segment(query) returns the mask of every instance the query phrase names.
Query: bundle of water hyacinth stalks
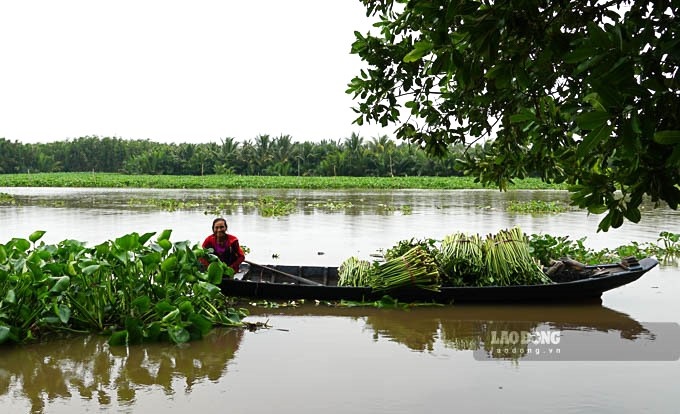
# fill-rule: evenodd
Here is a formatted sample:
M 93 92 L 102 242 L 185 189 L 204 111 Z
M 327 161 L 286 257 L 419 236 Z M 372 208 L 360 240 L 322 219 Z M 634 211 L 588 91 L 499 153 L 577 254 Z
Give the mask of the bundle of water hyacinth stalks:
M 419 245 L 417 245 L 402 255 L 391 259 L 374 267 L 371 279 L 371 287 L 377 291 L 383 291 L 404 286 L 415 286 L 428 290 L 439 291 L 441 286 L 441 281 L 437 264 L 432 256 L 426 249 Z
M 368 286 L 377 291 L 384 291 L 405 286 L 414 286 L 430 290 L 438 291 L 441 285 L 437 264 L 431 254 L 422 246 L 416 245 L 401 255 L 393 257 L 382 263 L 375 262 L 371 263 L 354 257 L 347 258 L 338 268 L 339 286 Z
M 540 264 L 530 255 L 528 242 L 525 236 L 517 226 L 509 230 L 502 230 L 494 236 L 489 234 L 484 242 L 485 274 L 488 284 L 494 285 L 546 284 L 552 282 L 542 270 Z
M 540 284 L 551 283 L 550 279 L 544 274 L 539 263 L 530 255 L 528 239 L 517 226 L 509 230 L 501 230 L 496 235 L 490 234 L 483 239 L 478 235 L 468 235 L 457 233 L 445 237 L 442 242 L 438 258 L 441 269 L 450 285 L 483 286 L 494 285 L 501 286 L 527 284 Z
M 357 287 L 370 285 L 371 271 L 370 273 L 371 263 L 366 260 L 361 260 L 354 256 L 352 256 L 344 261 L 338 268 L 338 286 L 350 286 Z
M 445 236 L 441 243 L 437 258 L 442 272 L 442 276 L 446 279 L 447 284 L 456 286 L 465 285 L 476 285 L 479 277 L 485 267 L 482 238 L 477 234 L 471 235 L 460 232 Z
M 501 230 L 496 235 L 490 234 L 483 238 L 476 234 L 470 235 L 458 232 L 447 236 L 441 241 L 439 249 L 431 249 L 428 243 L 413 241 L 404 241 L 387 251 L 392 253 L 385 256 L 386 261 L 381 263 L 362 260 L 352 256 L 340 265 L 339 270 L 339 286 L 369 286 L 378 291 L 384 291 L 405 286 L 414 286 L 435 291 L 439 291 L 441 286 L 499 286 L 553 283 L 542 270 L 539 262 L 530 255 L 528 239 L 519 228 L 515 227 L 509 230 Z

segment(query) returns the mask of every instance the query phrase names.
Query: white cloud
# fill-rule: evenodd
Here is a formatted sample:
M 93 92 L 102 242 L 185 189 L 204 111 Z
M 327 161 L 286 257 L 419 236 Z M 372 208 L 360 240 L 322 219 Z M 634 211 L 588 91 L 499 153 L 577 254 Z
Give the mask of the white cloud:
M 206 142 L 228 137 L 251 139 L 260 134 L 287 134 L 297 141 L 345 138 L 355 132 L 366 138 L 384 134 L 391 135 L 393 128 L 359 127 L 353 123 L 352 98 L 343 91 L 362 66 L 358 57 L 349 54 L 354 30 L 365 31 L 371 26 L 359 1 L 333 1 L 293 0 L 286 2 L 271 0 L 239 2 L 212 0 L 180 1 L 165 0 L 109 1 L 76 0 L 52 1 L 26 1 L 0 3 L 0 130 L 0 137 L 23 142 L 43 142 L 92 135 L 170 142 Z

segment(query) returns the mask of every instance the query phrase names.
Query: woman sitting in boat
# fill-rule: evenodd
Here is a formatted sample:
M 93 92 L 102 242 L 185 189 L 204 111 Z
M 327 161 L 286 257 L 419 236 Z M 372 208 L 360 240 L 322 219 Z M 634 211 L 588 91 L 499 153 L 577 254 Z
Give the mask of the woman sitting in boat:
M 201 246 L 205 249 L 211 248 L 214 254 L 223 262 L 230 266 L 235 272 L 239 272 L 239 266 L 245 259 L 245 255 L 239 243 L 238 238 L 231 234 L 227 233 L 228 226 L 226 219 L 220 217 L 213 220 L 212 228 L 213 234 L 207 236 Z M 206 266 L 209 264 L 205 258 L 201 258 L 201 262 Z

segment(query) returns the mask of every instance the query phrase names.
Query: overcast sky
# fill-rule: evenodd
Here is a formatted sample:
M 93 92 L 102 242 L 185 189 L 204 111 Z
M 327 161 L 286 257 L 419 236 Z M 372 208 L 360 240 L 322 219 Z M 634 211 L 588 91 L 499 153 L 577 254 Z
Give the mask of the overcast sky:
M 351 121 L 357 116 L 351 109 L 354 103 L 345 90 L 351 78 L 358 74 L 362 64 L 358 57 L 349 53 L 355 30 L 366 32 L 371 25 L 359 0 L 270 0 L 248 1 L 214 0 L 125 0 L 107 1 L 85 0 L 0 0 L 0 137 L 19 142 L 47 142 L 91 135 L 169 142 L 219 142 L 220 138 L 252 139 L 260 134 L 289 135 L 296 141 L 339 140 L 356 133 L 367 139 L 382 135 L 392 136 L 393 127 L 382 129 L 377 126 L 359 127 Z

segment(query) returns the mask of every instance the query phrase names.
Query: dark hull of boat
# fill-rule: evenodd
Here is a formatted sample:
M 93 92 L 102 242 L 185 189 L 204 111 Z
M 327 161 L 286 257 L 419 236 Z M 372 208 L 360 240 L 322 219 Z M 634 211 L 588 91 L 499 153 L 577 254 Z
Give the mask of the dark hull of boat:
M 639 259 L 639 266 L 626 268 L 618 264 L 595 265 L 588 268 L 601 270 L 601 275 L 568 282 L 539 285 L 496 286 L 482 287 L 443 287 L 438 292 L 412 287 L 377 292 L 368 287 L 340 287 L 332 285 L 337 283 L 337 267 L 265 266 L 256 265 L 248 272 L 243 280 L 224 280 L 221 285 L 222 292 L 227 296 L 263 300 L 303 300 L 338 301 L 342 300 L 363 302 L 374 301 L 386 295 L 403 302 L 433 302 L 442 304 L 465 302 L 557 302 L 596 301 L 601 298 L 602 293 L 631 283 L 656 266 L 659 262 L 652 258 Z M 282 272 L 323 284 L 319 285 L 304 284 L 292 278 L 287 282 Z

